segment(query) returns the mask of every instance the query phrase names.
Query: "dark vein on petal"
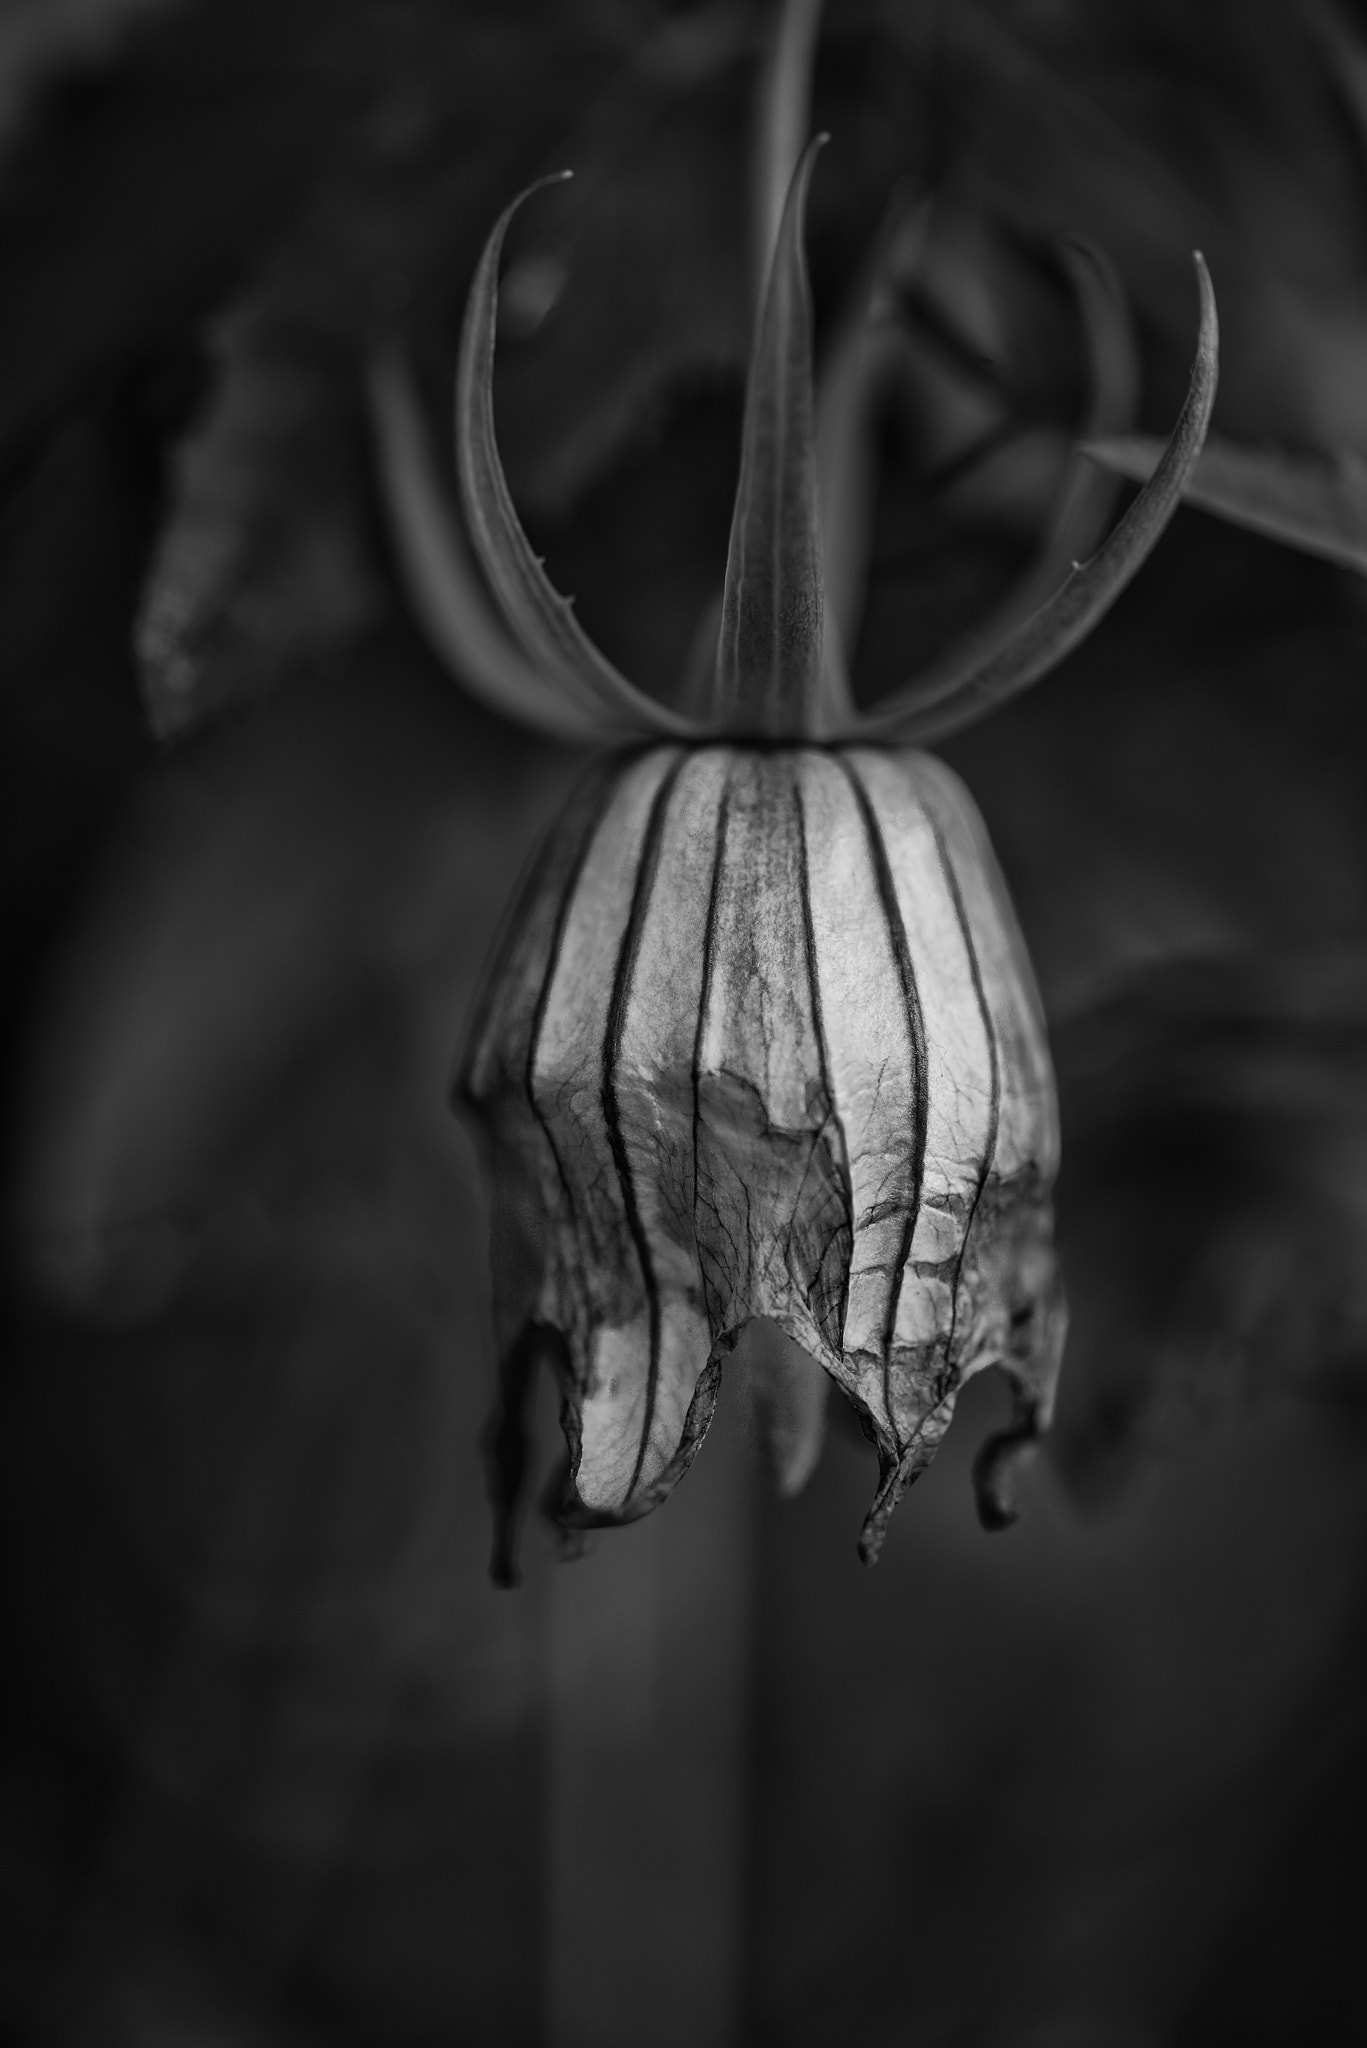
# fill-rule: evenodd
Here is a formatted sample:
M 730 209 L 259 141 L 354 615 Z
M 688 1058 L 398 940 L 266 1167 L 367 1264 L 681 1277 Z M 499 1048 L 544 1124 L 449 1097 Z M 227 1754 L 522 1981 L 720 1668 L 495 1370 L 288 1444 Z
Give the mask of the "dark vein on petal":
M 731 794 L 731 762 L 728 756 L 718 805 L 713 864 L 703 938 L 702 974 L 691 1070 L 693 1109 L 693 1205 L 695 1237 L 697 1232 L 699 1143 L 701 1126 L 700 1100 L 701 1054 L 713 976 L 715 935 L 729 821 Z M 700 1257 L 699 1267 L 707 1293 L 707 1276 Z M 711 1320 L 711 1304 L 709 1300 L 709 1324 Z
M 609 812 L 608 792 L 632 763 L 612 762 L 598 804 L 591 811 L 588 827 L 574 858 L 556 916 L 544 980 L 534 1009 L 524 1072 L 524 1090 L 533 1113 L 547 1139 L 572 1219 L 575 1213 L 571 1183 L 549 1119 L 538 1100 L 535 1084 L 535 1070 L 544 1026 L 560 964 L 565 936 L 590 852 Z
M 800 864 L 799 892 L 802 915 L 811 1012 L 826 1119 L 833 1123 L 839 1142 L 838 1162 L 842 1176 L 847 1213 L 853 1232 L 853 1199 L 850 1178 L 846 1135 L 837 1110 L 831 1082 L 828 1049 L 818 974 L 816 941 L 811 901 L 805 804 L 795 766 L 790 783 L 796 814 Z M 842 1279 L 838 1326 L 842 1345 L 848 1304 L 849 1262 L 847 1258 Z
M 997 1036 L 963 899 L 961 886 L 938 821 L 927 807 L 926 812 L 962 936 L 988 1049 L 990 1085 L 988 1129 L 983 1159 L 955 1263 L 950 1324 L 945 1351 L 945 1371 L 950 1371 L 957 1329 L 960 1281 L 976 1214 L 995 1159 L 1000 1113 L 1000 1057 Z
M 601 809 L 602 789 L 616 763 L 599 759 L 578 783 L 562 818 L 539 842 L 510 900 L 491 949 L 457 1069 L 452 1099 L 479 1108 L 481 1099 L 474 1085 L 474 1070 L 485 1058 L 494 1017 L 507 994 L 505 986 L 522 941 L 529 915 L 550 889 L 558 886 L 572 897 Z M 571 824 L 583 836 L 557 885 L 557 868 Z M 552 928 L 552 966 L 563 929 L 563 900 Z M 546 987 L 544 982 L 533 1017 L 539 1014 Z
M 615 971 L 602 1052 L 601 1098 L 608 1142 L 617 1171 L 627 1223 L 640 1265 L 649 1318 L 649 1357 L 645 1410 L 634 1467 L 622 1505 L 630 1501 L 641 1476 L 655 1411 L 660 1363 L 661 1305 L 653 1258 L 637 1197 L 633 1172 L 623 1133 L 615 1078 L 625 1029 L 629 997 L 644 924 L 657 872 L 667 809 L 683 765 L 681 756 L 667 773 L 653 799 L 641 851 L 630 911 Z
M 779 730 L 782 706 L 782 601 L 786 590 L 783 569 L 785 546 L 785 522 L 781 514 L 774 519 L 770 536 L 768 567 L 773 598 L 770 611 L 768 675 L 765 688 L 766 730 Z M 787 351 L 776 369 L 772 428 L 771 501 L 777 508 L 785 505 L 784 487 L 787 452 L 789 405 Z
M 882 1367 L 885 1407 L 895 1441 L 897 1432 L 891 1401 L 891 1356 L 902 1287 L 922 1198 L 928 1117 L 928 1078 L 924 1023 L 914 969 L 881 829 L 867 792 L 848 757 L 837 755 L 854 795 L 866 833 L 880 899 L 902 987 L 912 1045 L 914 1071 L 913 1148 L 913 1198 L 904 1222 L 895 1279 L 890 1291 L 882 1342 Z

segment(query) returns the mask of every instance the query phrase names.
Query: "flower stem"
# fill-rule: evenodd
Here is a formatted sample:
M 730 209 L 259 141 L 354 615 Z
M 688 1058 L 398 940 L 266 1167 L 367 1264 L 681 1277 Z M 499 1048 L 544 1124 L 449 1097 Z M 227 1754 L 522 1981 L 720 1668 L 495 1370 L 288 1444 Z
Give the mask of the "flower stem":
M 754 1566 L 754 1474 L 738 1429 L 724 1424 L 709 1437 L 668 1511 L 595 1537 L 588 1556 L 552 1572 L 546 1622 L 550 1804 L 547 1827 L 548 1942 L 545 2040 L 554 2048 L 727 2048 L 736 2039 L 743 1967 L 747 1772 Z

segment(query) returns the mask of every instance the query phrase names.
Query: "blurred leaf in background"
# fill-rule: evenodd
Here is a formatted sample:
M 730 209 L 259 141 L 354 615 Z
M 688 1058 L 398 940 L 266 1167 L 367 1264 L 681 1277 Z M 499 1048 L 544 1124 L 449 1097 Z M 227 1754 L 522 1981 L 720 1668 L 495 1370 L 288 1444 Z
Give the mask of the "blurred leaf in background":
M 539 549 L 610 656 L 665 689 L 677 679 L 725 558 L 744 348 L 746 138 L 767 11 L 743 3 L 165 0 L 165 5 L 13 9 L 0 36 L 0 435 L 8 1176 L 4 1447 L 3 2031 L 18 2042 L 523 2042 L 536 2039 L 544 1787 L 536 1667 L 539 1546 L 519 1601 L 491 1593 L 477 1439 L 487 1397 L 483 1212 L 443 1091 L 465 1004 L 504 898 L 574 766 L 467 707 L 406 620 L 374 480 L 361 373 L 378 325 L 401 327 L 444 449 L 458 307 L 491 219 L 532 176 L 577 170 L 510 249 L 497 404 L 514 487 Z M 833 1457 L 804 1498 L 761 1518 L 744 2034 L 755 2042 L 1338 2043 L 1363 2031 L 1356 1848 L 1367 1813 L 1359 1376 L 1367 628 L 1358 578 L 1186 513 L 1095 638 L 1037 693 L 953 744 L 1008 870 L 1058 1034 L 1065 1128 L 1062 1243 L 1076 1312 L 1057 1447 L 1017 1534 L 993 1547 L 972 1527 L 963 1452 L 928 1479 L 872 1578 L 852 1563 L 863 1465 Z M 813 114 L 834 135 L 813 190 L 810 242 L 820 350 L 832 342 L 898 187 L 927 215 L 874 443 L 880 479 L 859 687 L 876 690 L 983 614 L 1027 558 L 1058 489 L 1086 378 L 1056 240 L 1085 232 L 1118 266 L 1143 344 L 1145 424 L 1171 418 L 1191 354 L 1190 249 L 1204 249 L 1221 299 L 1222 434 L 1314 460 L 1367 444 L 1367 188 L 1344 51 L 1362 46 L 1360 9 L 1332 47 L 1295 4 L 851 0 L 825 22 Z

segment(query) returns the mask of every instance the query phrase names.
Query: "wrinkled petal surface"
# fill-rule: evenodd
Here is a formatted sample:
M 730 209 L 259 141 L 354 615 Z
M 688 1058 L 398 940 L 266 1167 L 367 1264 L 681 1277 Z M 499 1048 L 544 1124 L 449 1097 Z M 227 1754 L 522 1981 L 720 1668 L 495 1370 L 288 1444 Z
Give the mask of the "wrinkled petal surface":
M 688 1465 L 709 1419 L 723 1361 L 751 1319 L 762 1316 L 818 1362 L 860 1413 L 879 1450 L 881 1481 L 860 1548 L 875 1556 L 893 1505 L 934 1454 L 964 1378 L 990 1363 L 1004 1366 L 1017 1386 L 1017 1425 L 983 1467 L 985 1517 L 1007 1514 L 1006 1462 L 1047 1422 L 1063 1329 L 1048 1198 L 1059 1155 L 1055 1100 L 1042 1019 L 1014 918 L 974 806 L 950 770 L 920 754 L 663 747 L 599 771 L 554 834 L 515 920 L 463 1067 L 462 1098 L 491 1140 L 501 1343 L 540 1323 L 565 1337 L 574 1518 L 625 1520 L 654 1506 Z

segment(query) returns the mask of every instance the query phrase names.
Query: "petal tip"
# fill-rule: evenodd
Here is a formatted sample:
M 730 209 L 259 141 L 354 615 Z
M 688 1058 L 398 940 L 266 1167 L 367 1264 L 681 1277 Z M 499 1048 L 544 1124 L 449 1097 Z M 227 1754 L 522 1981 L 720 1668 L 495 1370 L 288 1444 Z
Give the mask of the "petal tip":
M 1020 1506 L 1016 1493 L 1017 1483 L 1037 1456 L 1040 1438 L 1037 1431 L 1031 1428 L 1007 1430 L 995 1433 L 986 1440 L 975 1457 L 972 1474 L 979 1523 L 985 1531 L 996 1533 L 1009 1528 L 1019 1518 Z

